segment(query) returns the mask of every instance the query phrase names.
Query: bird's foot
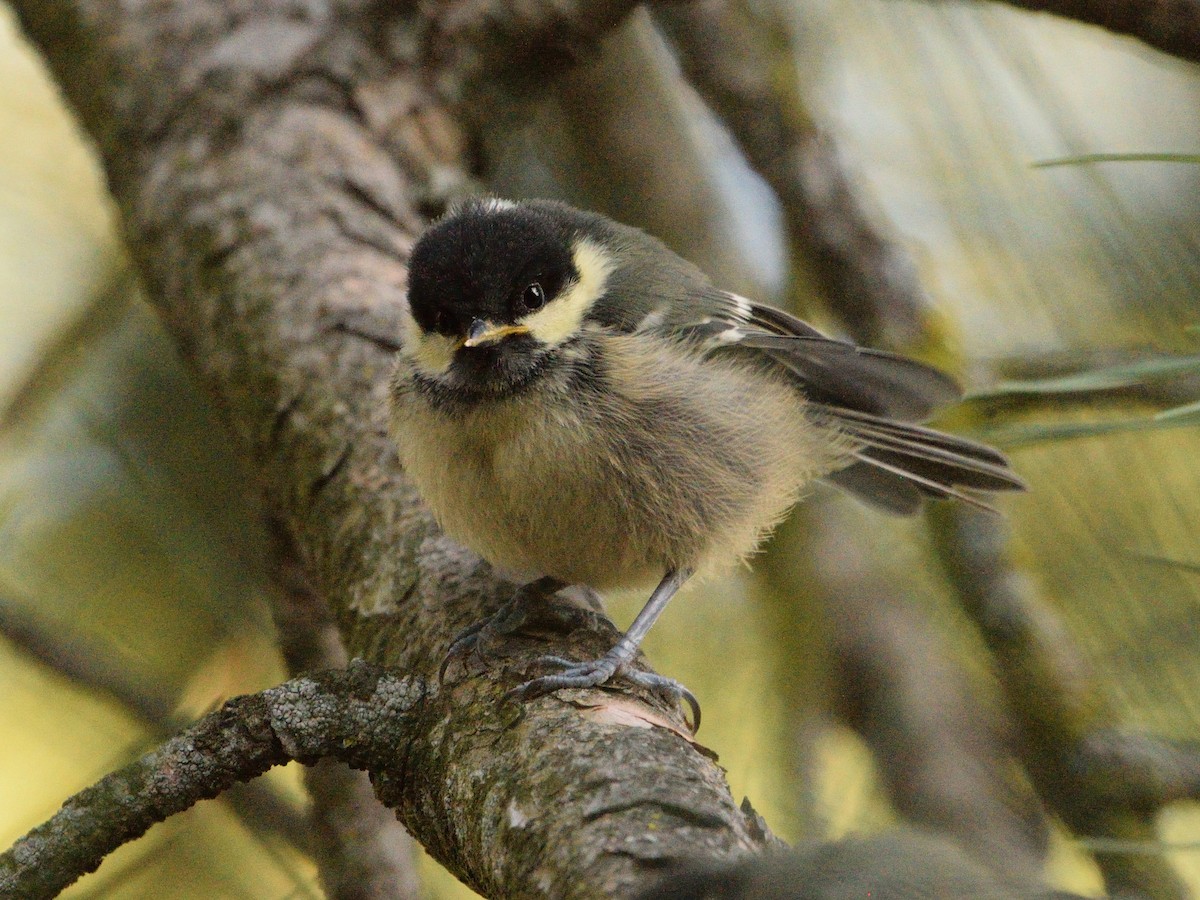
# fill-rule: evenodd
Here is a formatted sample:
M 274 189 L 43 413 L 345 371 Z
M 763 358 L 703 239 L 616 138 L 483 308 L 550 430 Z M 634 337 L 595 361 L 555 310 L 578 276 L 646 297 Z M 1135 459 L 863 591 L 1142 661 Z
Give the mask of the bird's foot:
M 618 675 L 623 679 L 666 698 L 674 704 L 686 703 L 693 715 L 689 727 L 693 734 L 698 730 L 701 718 L 700 706 L 694 694 L 680 682 L 660 675 L 627 668 L 630 661 L 614 651 L 598 659 L 580 662 L 556 656 L 544 656 L 537 661 L 540 665 L 559 668 L 559 671 L 527 681 L 509 693 L 510 698 L 520 701 L 529 701 L 561 689 L 578 689 L 602 686 Z
M 567 633 L 577 628 L 586 627 L 595 613 L 566 603 L 554 602 L 554 595 L 567 586 L 563 582 L 550 578 L 542 578 L 521 587 L 493 616 L 475 623 L 462 631 L 453 639 L 439 667 L 438 682 L 444 683 L 446 673 L 452 663 L 470 656 L 477 657 L 486 667 L 494 664 L 490 649 L 507 637 L 528 632 L 544 632 Z

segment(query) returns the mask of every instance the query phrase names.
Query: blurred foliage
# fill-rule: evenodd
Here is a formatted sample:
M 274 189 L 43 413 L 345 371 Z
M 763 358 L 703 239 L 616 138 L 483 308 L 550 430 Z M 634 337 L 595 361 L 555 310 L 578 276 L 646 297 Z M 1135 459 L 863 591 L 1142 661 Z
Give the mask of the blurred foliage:
M 261 630 L 264 608 L 261 603 L 263 538 L 256 527 L 247 484 L 211 411 L 185 373 L 158 323 L 128 283 L 119 283 L 85 313 L 84 327 L 70 330 L 49 360 L 14 398 L 0 447 L 0 589 L 11 598 L 35 598 L 39 617 L 81 623 L 124 649 L 126 665 L 139 668 L 147 683 L 165 683 L 178 691 L 216 644 L 252 623 Z
M 1116 414 L 1105 415 L 1105 396 L 1121 388 L 1146 388 L 1166 382 L 1178 388 L 1172 392 L 1188 398 L 1195 395 L 1194 379 L 1185 379 L 1200 372 L 1200 355 L 1150 356 L 1125 363 L 1049 377 L 1002 381 L 974 393 L 973 399 L 984 404 L 1007 400 L 1050 401 L 1062 406 L 1071 403 L 1077 410 L 1082 403 L 1088 412 L 1088 421 L 1064 422 L 1043 414 L 1038 421 L 1012 424 L 1013 416 L 1006 417 L 1009 421 L 985 430 L 986 439 L 1005 447 L 1102 435 L 1117 432 L 1200 426 L 1200 400 L 1176 401 L 1164 409 L 1133 416 L 1128 415 L 1129 402 L 1119 403 Z
M 1200 281 L 1200 168 L 1166 162 L 1094 166 L 1101 153 L 1200 147 L 1200 79 L 1194 69 L 1092 29 L 992 6 L 880 0 L 796 4 L 752 0 L 764 23 L 787 30 L 796 52 L 785 64 L 813 118 L 829 129 L 879 217 L 914 254 L 929 292 L 956 325 L 962 371 L 978 399 L 950 423 L 1007 436 L 1031 493 L 1008 503 L 1021 557 L 1131 724 L 1178 738 L 1200 735 L 1200 477 L 1195 393 L 1168 403 L 1128 390 L 1194 374 Z M 38 614 L 114 644 L 146 683 L 165 687 L 191 711 L 281 677 L 262 609 L 262 543 L 247 486 L 213 416 L 128 281 L 96 165 L 7 18 L 0 26 L 0 405 L 8 408 L 0 441 L 0 602 L 28 602 Z M 825 609 L 809 561 L 805 517 L 831 506 L 872 552 L 849 562 L 876 570 L 943 632 L 983 697 L 997 694 L 979 644 L 941 579 L 919 522 L 897 522 L 820 494 L 765 555 L 757 573 L 698 586 L 669 611 L 646 645 L 655 665 L 692 686 L 706 709 L 702 741 L 719 751 L 732 783 L 785 838 L 876 829 L 894 819 L 864 746 L 830 718 Z M 610 41 L 604 55 L 543 96 L 516 105 L 490 127 L 483 143 L 492 183 L 501 193 L 562 196 L 653 230 L 730 287 L 768 301 L 782 298 L 787 275 L 778 207 L 681 79 L 665 45 L 642 15 Z M 137 747 L 143 736 L 126 716 L 26 664 L 0 642 L 0 730 L 0 841 L 6 843 Z M 74 890 L 113 896 L 303 896 L 312 888 L 308 865 L 251 839 L 220 805 L 207 804 L 156 829 Z M 1200 813 L 1181 804 L 1161 817 L 1161 847 L 1200 890 Z M 1099 889 L 1081 846 L 1057 836 L 1049 871 L 1062 886 Z M 791 271 L 797 304 L 813 314 L 813 300 L 800 263 Z M 1135 358 L 1091 366 L 1095 350 L 1129 351 Z M 617 598 L 613 611 L 625 622 L 641 598 Z M 430 883 L 437 897 L 460 892 L 441 876 Z M 1049 356 L 1066 363 L 1046 374 L 1030 362 Z M 1076 165 L 1033 168 L 1047 159 Z
M 1123 387 L 1142 385 L 1154 380 L 1200 371 L 1200 356 L 1161 357 L 1049 378 L 1002 381 L 976 392 L 975 397 L 991 398 L 1012 395 L 1083 394 Z

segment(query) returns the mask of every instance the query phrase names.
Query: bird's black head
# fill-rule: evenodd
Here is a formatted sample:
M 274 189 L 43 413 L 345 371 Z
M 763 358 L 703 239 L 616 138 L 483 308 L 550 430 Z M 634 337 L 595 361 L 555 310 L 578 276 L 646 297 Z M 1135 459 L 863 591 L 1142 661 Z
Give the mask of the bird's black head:
M 555 351 L 578 333 L 585 315 L 603 291 L 613 260 L 601 242 L 582 228 L 578 213 L 563 205 L 545 202 L 517 203 L 499 200 L 469 201 L 431 227 L 414 246 L 409 265 L 408 303 L 411 316 L 403 346 L 419 377 L 441 388 L 479 399 L 510 394 L 531 382 L 553 358 Z

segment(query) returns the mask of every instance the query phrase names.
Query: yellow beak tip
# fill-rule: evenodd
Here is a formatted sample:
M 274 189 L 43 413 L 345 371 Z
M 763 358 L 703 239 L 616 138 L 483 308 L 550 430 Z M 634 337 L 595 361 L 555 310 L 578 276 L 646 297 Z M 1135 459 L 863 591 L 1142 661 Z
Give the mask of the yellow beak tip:
M 462 339 L 460 346 L 468 348 L 472 348 L 497 341 L 510 335 L 528 333 L 530 329 L 523 325 L 502 325 L 488 328 L 484 330 L 473 330 L 471 334 Z

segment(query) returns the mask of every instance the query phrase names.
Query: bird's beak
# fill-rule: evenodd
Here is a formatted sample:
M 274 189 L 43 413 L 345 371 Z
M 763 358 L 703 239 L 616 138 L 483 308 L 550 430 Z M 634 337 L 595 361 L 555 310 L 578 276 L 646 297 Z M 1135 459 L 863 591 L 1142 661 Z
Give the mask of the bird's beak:
M 471 348 L 496 341 L 510 335 L 528 333 L 530 329 L 523 325 L 495 325 L 482 319 L 474 319 L 468 329 L 466 337 L 461 341 L 461 346 Z

